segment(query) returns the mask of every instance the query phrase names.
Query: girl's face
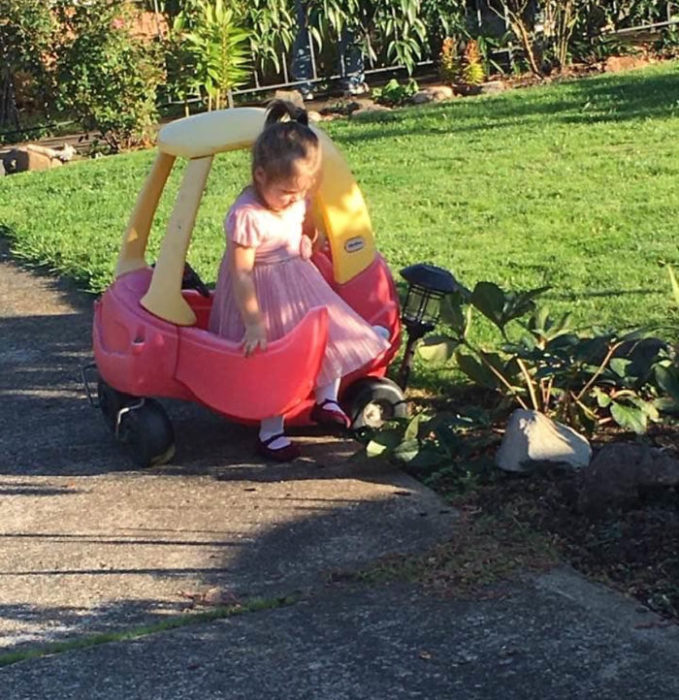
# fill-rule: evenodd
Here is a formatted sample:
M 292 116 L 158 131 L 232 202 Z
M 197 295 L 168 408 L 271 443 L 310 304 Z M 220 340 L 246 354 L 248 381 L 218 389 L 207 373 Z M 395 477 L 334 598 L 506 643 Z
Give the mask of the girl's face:
M 293 175 L 288 178 L 269 178 L 264 170 L 260 167 L 255 170 L 254 177 L 257 191 L 267 207 L 273 211 L 279 212 L 284 210 L 301 199 L 305 198 L 316 182 L 317 168 L 314 163 L 300 162 L 295 168 Z

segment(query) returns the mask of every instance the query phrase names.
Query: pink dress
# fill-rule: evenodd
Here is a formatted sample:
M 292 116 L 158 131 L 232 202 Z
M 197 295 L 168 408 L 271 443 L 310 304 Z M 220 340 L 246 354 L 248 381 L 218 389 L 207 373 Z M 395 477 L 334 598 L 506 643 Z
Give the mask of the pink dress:
M 224 221 L 228 247 L 234 243 L 256 248 L 253 278 L 258 303 L 263 314 L 269 341 L 276 340 L 292 330 L 312 307 L 328 308 L 328 344 L 316 385 L 323 386 L 360 368 L 389 348 L 389 342 L 380 335 L 333 291 L 309 258 L 310 248 L 308 239 L 301 234 L 307 203 L 301 200 L 280 212 L 273 212 L 261 204 L 253 188 L 248 186 L 241 194 L 230 209 Z M 234 295 L 227 250 L 221 264 L 209 322 L 209 330 L 232 341 L 241 341 L 246 330 Z

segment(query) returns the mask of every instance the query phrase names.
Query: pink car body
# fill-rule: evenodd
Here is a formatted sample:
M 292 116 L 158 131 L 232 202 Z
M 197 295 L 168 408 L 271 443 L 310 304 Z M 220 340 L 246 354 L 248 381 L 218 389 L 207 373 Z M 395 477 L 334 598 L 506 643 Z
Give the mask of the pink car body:
M 212 300 L 193 290 L 184 290 L 182 294 L 197 317 L 194 326 L 176 325 L 151 314 L 140 303 L 150 284 L 152 270 L 148 267 L 120 275 L 95 304 L 93 343 L 97 368 L 104 381 L 119 392 L 140 397 L 165 397 L 196 401 L 233 420 L 248 423 L 269 416 L 282 414 L 290 424 L 307 424 L 313 401 L 312 392 L 324 353 L 327 337 L 327 311 L 322 308 L 313 308 L 292 332 L 249 357 L 244 356 L 242 346 L 209 332 L 207 328 Z M 401 331 L 397 293 L 389 269 L 381 256 L 377 255 L 373 263 L 347 283 L 339 285 L 334 282 L 331 263 L 327 254 L 319 251 L 312 259 L 336 292 L 370 324 L 384 327 L 389 333 L 391 348 L 370 363 L 343 379 L 341 391 L 361 377 L 383 377 L 400 343 Z

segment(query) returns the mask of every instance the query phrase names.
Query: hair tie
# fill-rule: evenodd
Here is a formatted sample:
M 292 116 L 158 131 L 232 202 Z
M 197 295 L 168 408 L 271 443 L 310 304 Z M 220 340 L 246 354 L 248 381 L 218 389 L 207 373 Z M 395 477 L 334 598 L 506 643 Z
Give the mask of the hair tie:
M 301 108 L 293 103 L 282 99 L 278 99 L 271 102 L 267 109 L 265 128 L 281 121 L 286 117 L 293 121 L 308 127 L 309 123 L 308 115 L 305 109 Z

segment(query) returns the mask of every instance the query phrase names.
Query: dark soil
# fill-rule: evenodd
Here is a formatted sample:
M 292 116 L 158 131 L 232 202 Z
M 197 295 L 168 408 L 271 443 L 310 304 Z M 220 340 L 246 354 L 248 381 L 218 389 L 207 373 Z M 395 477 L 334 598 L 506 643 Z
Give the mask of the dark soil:
M 675 488 L 659 488 L 641 493 L 638 502 L 631 506 L 602 513 L 594 520 L 577 511 L 576 503 L 583 479 L 583 471 L 567 471 L 556 468 L 546 468 L 527 475 L 515 475 L 496 471 L 465 495 L 454 494 L 454 484 L 442 479 L 433 481 L 432 486 L 463 508 L 474 508 L 484 515 L 502 519 L 509 518 L 518 525 L 545 537 L 556 550 L 560 558 L 590 578 L 601 581 L 637 598 L 644 605 L 665 617 L 669 623 L 679 624 L 679 494 Z M 679 444 L 679 431 L 666 430 L 654 436 L 647 436 L 647 440 L 665 447 Z

